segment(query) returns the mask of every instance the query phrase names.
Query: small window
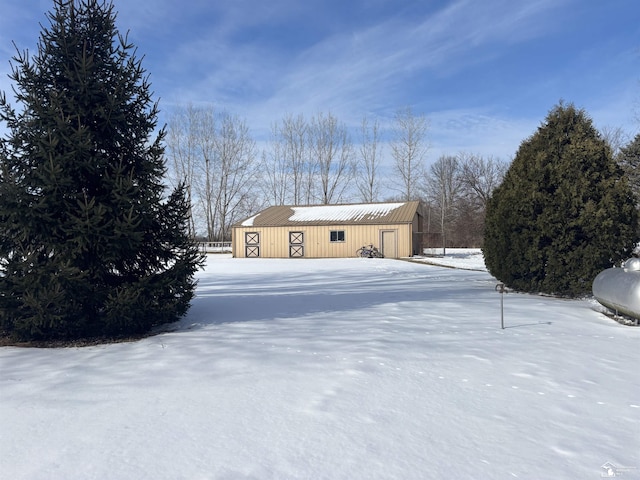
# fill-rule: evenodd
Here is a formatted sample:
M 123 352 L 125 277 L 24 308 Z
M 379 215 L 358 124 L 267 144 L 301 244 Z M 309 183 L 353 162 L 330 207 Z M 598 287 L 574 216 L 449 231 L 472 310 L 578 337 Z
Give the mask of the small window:
M 330 242 L 344 242 L 345 240 L 345 231 L 341 230 L 339 231 L 330 231 Z

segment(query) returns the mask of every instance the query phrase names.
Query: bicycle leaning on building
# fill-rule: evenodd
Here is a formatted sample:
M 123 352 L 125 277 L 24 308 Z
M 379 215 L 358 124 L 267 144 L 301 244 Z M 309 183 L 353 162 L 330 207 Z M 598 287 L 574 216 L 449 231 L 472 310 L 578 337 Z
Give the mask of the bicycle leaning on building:
M 384 255 L 372 244 L 366 246 L 366 245 L 360 248 L 356 251 L 356 256 L 360 257 L 371 258 L 384 258 Z

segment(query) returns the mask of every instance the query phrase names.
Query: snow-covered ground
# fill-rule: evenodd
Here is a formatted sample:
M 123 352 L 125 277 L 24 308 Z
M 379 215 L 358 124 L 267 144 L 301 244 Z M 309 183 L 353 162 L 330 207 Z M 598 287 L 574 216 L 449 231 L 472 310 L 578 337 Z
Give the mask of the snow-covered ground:
M 448 265 L 463 264 L 466 270 L 388 259 L 267 260 L 210 256 L 191 310 L 175 330 L 132 343 L 61 349 L 0 348 L 0 479 L 218 479 L 222 480 L 295 479 L 595 479 L 609 475 L 640 479 L 640 328 L 622 326 L 601 313 L 591 300 L 566 300 L 512 293 L 504 295 L 505 330 L 500 329 L 500 296 L 478 253 L 449 251 L 440 261 Z
M 443 254 L 443 249 L 435 248 L 424 250 L 425 255 L 421 257 L 413 257 L 412 261 L 428 263 L 433 265 L 437 265 L 463 269 L 486 271 L 483 256 L 480 249 L 461 248 L 451 249 L 446 249 Z

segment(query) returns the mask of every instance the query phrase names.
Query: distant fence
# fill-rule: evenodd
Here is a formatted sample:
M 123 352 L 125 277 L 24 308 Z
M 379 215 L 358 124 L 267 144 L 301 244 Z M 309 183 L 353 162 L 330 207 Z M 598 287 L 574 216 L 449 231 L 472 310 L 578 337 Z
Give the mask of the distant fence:
M 232 253 L 232 242 L 200 242 L 199 247 L 200 251 L 206 253 Z

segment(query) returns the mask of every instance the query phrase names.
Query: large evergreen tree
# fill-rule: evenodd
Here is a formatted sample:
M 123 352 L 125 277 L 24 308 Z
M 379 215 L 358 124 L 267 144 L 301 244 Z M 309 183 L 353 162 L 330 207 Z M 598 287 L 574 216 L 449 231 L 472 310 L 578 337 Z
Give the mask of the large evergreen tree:
M 621 170 L 612 157 L 612 153 L 584 111 L 561 103 L 552 110 L 534 135 L 522 143 L 502 183 L 494 192 L 487 206 L 484 246 L 485 259 L 489 271 L 507 286 L 522 291 L 574 296 L 590 292 L 592 280 L 602 269 L 610 267 L 629 256 L 636 240 L 637 215 L 633 195 Z
M 155 325 L 174 321 L 187 311 L 195 287 L 194 274 L 202 262 L 196 245 L 188 234 L 188 208 L 183 185 L 164 199 L 164 130 L 156 133 L 158 106 L 152 101 L 149 81 L 132 45 L 117 31 L 113 4 L 96 0 L 54 0 L 54 10 L 48 14 L 49 27 L 43 27 L 35 57 L 19 52 L 13 59 L 14 94 L 21 111 L 13 109 L 3 94 L 0 100 L 0 118 L 5 122 L 9 132 L 0 142 L 0 331 L 19 339 L 64 339 L 94 337 L 114 337 L 145 332 Z

